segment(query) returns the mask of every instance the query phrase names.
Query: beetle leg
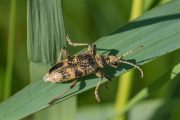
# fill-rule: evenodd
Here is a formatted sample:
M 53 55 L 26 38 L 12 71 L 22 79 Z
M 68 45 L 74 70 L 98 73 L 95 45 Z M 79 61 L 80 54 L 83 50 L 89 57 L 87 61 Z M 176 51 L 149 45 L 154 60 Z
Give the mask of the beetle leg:
M 62 93 L 54 98 L 50 100 L 48 104 L 51 105 L 55 102 L 61 98 L 59 97 L 61 97 L 71 89 L 76 85 L 77 81 L 76 78 L 71 84 L 69 89 L 66 90 Z
M 77 79 L 76 79 L 71 83 L 70 88 L 71 89 L 76 85 L 77 81 Z
M 70 57 L 69 53 L 66 47 L 62 48 L 58 57 L 57 63 L 59 63 L 62 59 L 62 52 L 65 59 L 69 59 Z
M 96 45 L 92 45 L 87 43 L 73 43 L 69 37 L 69 34 L 68 36 L 67 34 L 66 39 L 69 45 L 74 46 L 88 46 L 88 50 L 92 55 L 96 55 Z
M 99 72 L 96 72 L 96 76 L 100 78 L 106 77 L 104 78 L 109 79 L 107 80 L 110 81 L 105 83 L 105 88 L 109 88 L 108 87 L 109 82 L 111 82 L 111 77 L 110 76 L 106 74 L 101 71 L 97 71 Z
M 102 78 L 101 78 L 96 86 L 95 91 L 95 97 L 98 103 L 99 101 L 100 103 L 100 97 L 99 99 L 98 91 L 100 84 L 102 80 Z
M 97 77 L 102 78 L 104 77 L 104 73 L 101 71 L 99 70 L 95 73 Z
M 88 52 L 94 56 L 95 54 L 96 56 L 96 45 L 89 44 L 88 47 Z
M 71 58 L 68 51 L 66 47 L 63 48 L 63 53 L 65 57 L 65 58 L 69 60 Z
M 95 91 L 94 95 L 95 93 L 95 97 L 98 103 L 99 101 L 100 103 L 100 99 L 98 94 L 98 90 L 103 77 L 104 77 L 104 76 L 103 72 L 99 71 L 97 71 L 96 74 L 96 76 L 100 78 L 100 79 L 97 85 L 96 86 Z
M 101 78 L 96 86 L 95 91 L 95 97 L 98 103 L 99 101 L 100 103 L 100 100 L 98 92 L 99 87 L 102 80 L 102 78 Z
M 69 37 L 69 35 L 66 35 L 66 39 L 69 45 L 74 46 L 88 46 L 90 44 L 86 43 L 73 43 Z
M 66 58 L 70 57 L 69 53 L 66 47 L 63 48 L 63 53 L 65 57 Z
M 98 70 L 96 73 L 96 76 L 100 78 L 106 77 L 104 78 L 108 79 L 108 81 L 111 81 L 111 77 L 103 72 L 103 71 Z
M 62 51 L 64 50 L 61 49 L 57 59 L 56 63 L 59 63 L 62 59 Z
M 95 55 L 96 55 L 96 45 L 94 45 L 96 44 L 92 45 L 92 54 Z
M 108 89 L 109 85 L 109 84 L 111 81 L 111 77 L 109 75 L 105 74 L 104 73 L 104 77 L 109 80 L 108 81 L 108 82 L 105 83 L 105 88 Z
M 111 80 L 111 78 L 107 75 L 103 73 L 103 72 L 99 70 L 99 71 L 96 72 L 96 76 L 100 78 L 101 78 L 97 85 L 96 84 L 95 93 L 95 97 L 98 102 L 100 102 L 100 99 L 98 94 L 98 90 L 101 82 L 103 78 L 104 77 L 108 79 L 110 82 Z M 107 85 L 106 83 L 105 86 Z

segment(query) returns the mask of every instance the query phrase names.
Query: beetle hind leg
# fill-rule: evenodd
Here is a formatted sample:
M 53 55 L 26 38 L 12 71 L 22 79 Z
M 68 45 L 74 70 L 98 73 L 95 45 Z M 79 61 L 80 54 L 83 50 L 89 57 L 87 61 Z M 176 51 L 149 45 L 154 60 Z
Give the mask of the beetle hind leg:
M 66 90 L 62 93 L 49 101 L 48 104 L 49 106 L 56 102 L 58 100 L 71 89 L 76 85 L 77 81 L 77 79 L 75 79 L 70 85 L 69 89 Z

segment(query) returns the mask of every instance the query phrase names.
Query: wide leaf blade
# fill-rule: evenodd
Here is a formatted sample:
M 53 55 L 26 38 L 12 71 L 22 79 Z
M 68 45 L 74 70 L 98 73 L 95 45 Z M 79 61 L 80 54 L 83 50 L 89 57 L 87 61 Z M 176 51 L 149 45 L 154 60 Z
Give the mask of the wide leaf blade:
M 96 43 L 100 53 L 104 53 L 105 52 L 99 49 L 104 49 L 111 50 L 111 54 L 117 54 L 118 57 L 129 50 L 137 47 L 143 45 L 144 47 L 138 52 L 125 58 L 130 59 L 136 61 L 140 66 L 156 58 L 180 48 L 180 16 L 179 12 L 180 10 L 180 1 L 174 1 L 167 4 L 158 7 L 148 12 L 134 22 L 130 23 L 116 31 L 100 39 Z M 41 77 L 39 80 L 32 83 L 4 102 L 0 106 L 0 119 L 7 120 L 15 119 L 19 119 L 31 114 L 44 108 L 48 107 L 49 100 L 53 98 L 57 95 L 61 93 L 65 90 L 69 88 L 69 83 L 59 84 L 53 84 L 44 82 Z M 94 76 L 84 77 L 79 80 L 85 80 L 85 82 L 77 82 L 79 83 L 58 101 L 61 101 L 75 95 L 94 87 L 95 87 L 99 79 Z M 129 67 L 122 65 L 117 69 L 108 69 L 105 71 L 112 75 L 117 76 L 128 71 Z

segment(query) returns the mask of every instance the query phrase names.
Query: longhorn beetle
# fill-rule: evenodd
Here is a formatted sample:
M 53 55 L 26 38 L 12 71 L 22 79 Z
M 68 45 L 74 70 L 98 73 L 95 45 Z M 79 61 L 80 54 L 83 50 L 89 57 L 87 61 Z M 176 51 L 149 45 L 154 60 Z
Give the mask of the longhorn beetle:
M 77 81 L 78 78 L 84 76 L 91 74 L 96 74 L 96 76 L 100 78 L 100 79 L 96 86 L 95 91 L 95 97 L 98 102 L 100 102 L 100 99 L 98 93 L 98 89 L 102 80 L 103 77 L 107 78 L 110 82 L 111 80 L 111 79 L 108 75 L 103 72 L 103 68 L 108 65 L 113 66 L 111 67 L 117 68 L 120 63 L 124 63 L 134 67 L 138 69 L 140 71 L 141 75 L 141 77 L 143 77 L 143 73 L 142 69 L 138 66 L 134 64 L 124 60 L 122 58 L 130 53 L 134 52 L 131 50 L 119 57 L 113 56 L 114 55 L 105 56 L 101 54 L 96 54 L 96 46 L 91 44 L 83 43 L 72 43 L 68 35 L 66 38 L 69 45 L 76 46 L 86 46 L 87 44 L 88 48 L 87 51 L 84 52 L 78 55 L 70 56 L 66 48 L 63 48 L 63 52 L 65 57 L 65 59 L 56 63 L 55 65 L 51 67 L 48 73 L 43 77 L 44 81 L 49 81 L 53 83 L 59 83 L 68 81 L 72 81 L 72 82 L 69 89 L 68 90 L 72 88 L 76 85 Z M 62 95 L 66 92 L 67 92 L 67 89 L 64 93 L 59 96 L 55 97 L 54 99 L 50 100 L 49 105 L 53 103 Z M 144 46 L 139 46 L 142 47 Z

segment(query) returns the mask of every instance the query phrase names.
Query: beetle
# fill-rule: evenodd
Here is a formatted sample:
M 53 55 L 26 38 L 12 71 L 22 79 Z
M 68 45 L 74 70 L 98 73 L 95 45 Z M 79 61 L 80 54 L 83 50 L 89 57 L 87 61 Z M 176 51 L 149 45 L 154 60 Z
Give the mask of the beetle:
M 100 99 L 98 93 L 98 89 L 102 80 L 104 77 L 110 81 L 111 81 L 111 79 L 108 75 L 103 72 L 103 68 L 108 65 L 113 67 L 116 68 L 117 68 L 120 63 L 124 63 L 134 67 L 138 69 L 140 71 L 141 75 L 142 78 L 143 76 L 143 72 L 141 68 L 135 64 L 132 63 L 127 61 L 123 60 L 123 57 L 132 52 L 134 52 L 131 50 L 119 57 L 117 57 L 113 55 L 105 56 L 101 54 L 97 54 L 96 51 L 96 45 L 89 44 L 83 43 L 72 43 L 68 35 L 66 38 L 69 45 L 76 46 L 83 46 L 87 45 L 88 46 L 87 51 L 83 52 L 78 55 L 70 56 L 67 49 L 64 46 L 63 50 L 62 50 L 65 57 L 65 59 L 61 61 L 58 62 L 50 68 L 47 74 L 43 77 L 44 81 L 49 81 L 53 83 L 60 83 L 69 81 L 73 81 L 72 82 L 70 86 L 70 89 L 74 87 L 76 85 L 77 81 L 78 78 L 91 74 L 95 74 L 96 76 L 100 78 L 100 79 L 96 86 L 95 91 L 95 97 L 98 102 L 100 102 Z M 54 103 L 57 99 L 57 97 L 53 99 L 48 103 L 50 104 Z

